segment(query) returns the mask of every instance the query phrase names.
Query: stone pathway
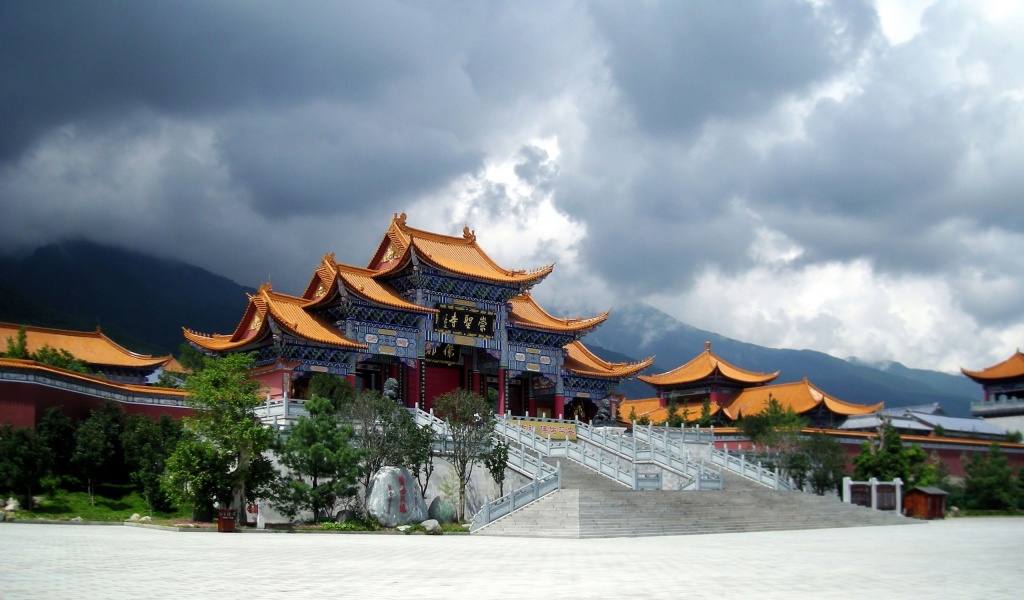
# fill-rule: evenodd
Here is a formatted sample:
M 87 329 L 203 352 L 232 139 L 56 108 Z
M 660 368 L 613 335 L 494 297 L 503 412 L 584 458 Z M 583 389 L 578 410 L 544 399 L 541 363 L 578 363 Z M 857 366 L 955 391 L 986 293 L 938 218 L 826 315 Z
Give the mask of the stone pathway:
M 704 535 L 579 540 L 466 536 L 439 536 L 174 532 L 115 526 L 0 524 L 0 599 L 82 599 L 243 598 L 250 600 L 286 598 L 575 598 L 863 598 L 1019 598 L 1024 592 L 1024 571 L 1019 566 L 1024 550 L 1024 518 L 979 518 L 932 522 L 923 525 Z

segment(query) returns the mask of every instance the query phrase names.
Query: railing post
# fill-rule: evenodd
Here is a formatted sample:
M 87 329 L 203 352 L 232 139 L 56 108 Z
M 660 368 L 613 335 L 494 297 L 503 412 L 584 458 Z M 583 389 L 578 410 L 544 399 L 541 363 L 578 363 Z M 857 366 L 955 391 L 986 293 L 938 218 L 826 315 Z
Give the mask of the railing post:
M 740 455 L 740 473 L 741 475 L 745 475 L 745 470 L 746 466 L 745 459 L 745 453 L 741 452 Z
M 852 499 L 851 489 L 852 481 L 851 477 L 843 477 L 842 494 L 842 501 L 845 503 L 851 503 Z
M 483 507 L 483 525 L 490 523 L 490 503 L 485 496 L 485 501 Z
M 877 489 L 878 481 L 875 477 L 871 477 L 869 480 L 871 491 L 871 508 L 874 510 L 878 510 L 877 505 Z
M 777 466 L 774 471 L 774 488 L 777 492 L 780 489 L 779 484 L 779 470 Z
M 561 474 L 560 461 L 556 461 L 557 486 L 557 489 L 561 490 Z

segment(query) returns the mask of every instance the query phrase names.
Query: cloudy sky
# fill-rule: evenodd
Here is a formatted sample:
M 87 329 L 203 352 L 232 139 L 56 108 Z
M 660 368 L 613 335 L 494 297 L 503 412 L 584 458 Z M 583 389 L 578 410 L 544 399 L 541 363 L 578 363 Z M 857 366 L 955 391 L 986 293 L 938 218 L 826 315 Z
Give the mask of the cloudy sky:
M 1019 2 L 939 1 L 605 2 L 253 2 L 34 2 L 0 3 L 0 252 L 23 251 L 58 239 L 83 238 L 192 262 L 251 287 L 269 279 L 279 291 L 299 293 L 323 253 L 333 251 L 341 261 L 364 266 L 395 212 L 406 212 L 411 226 L 454 234 L 468 224 L 492 257 L 508 268 L 530 268 L 557 261 L 555 273 L 534 292 L 554 313 L 587 314 L 629 301 L 645 301 L 692 325 L 766 346 L 804 348 L 931 369 L 981 368 L 1007 357 L 1024 341 L 1024 11 Z

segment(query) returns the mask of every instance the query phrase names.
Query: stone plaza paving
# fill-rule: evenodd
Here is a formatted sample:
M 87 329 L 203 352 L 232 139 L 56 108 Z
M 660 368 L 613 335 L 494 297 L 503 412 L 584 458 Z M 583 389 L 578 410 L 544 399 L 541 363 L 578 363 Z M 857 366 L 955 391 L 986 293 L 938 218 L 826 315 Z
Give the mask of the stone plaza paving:
M 121 526 L 0 524 L 0 599 L 115 599 L 210 598 L 258 600 L 266 598 L 811 598 L 1024 598 L 1024 518 L 976 518 L 940 521 L 919 525 L 687 536 L 579 540 L 458 536 L 177 532 Z

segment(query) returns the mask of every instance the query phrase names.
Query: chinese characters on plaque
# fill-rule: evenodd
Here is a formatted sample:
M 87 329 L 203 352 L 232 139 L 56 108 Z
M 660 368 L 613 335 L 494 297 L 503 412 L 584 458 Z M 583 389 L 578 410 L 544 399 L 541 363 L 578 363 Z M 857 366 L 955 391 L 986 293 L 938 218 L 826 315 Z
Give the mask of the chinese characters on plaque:
M 443 343 L 432 346 L 428 345 L 425 354 L 425 361 L 453 365 L 459 364 L 461 356 L 461 347 L 454 344 L 446 343 Z
M 439 314 L 436 319 L 434 330 L 441 332 L 483 338 L 493 338 L 495 334 L 496 313 L 476 309 L 459 307 L 448 305 L 438 305 Z

